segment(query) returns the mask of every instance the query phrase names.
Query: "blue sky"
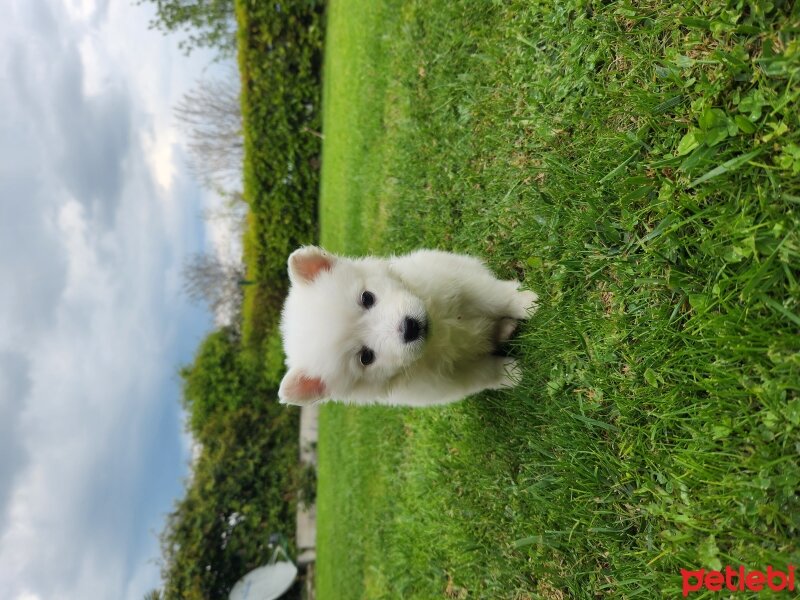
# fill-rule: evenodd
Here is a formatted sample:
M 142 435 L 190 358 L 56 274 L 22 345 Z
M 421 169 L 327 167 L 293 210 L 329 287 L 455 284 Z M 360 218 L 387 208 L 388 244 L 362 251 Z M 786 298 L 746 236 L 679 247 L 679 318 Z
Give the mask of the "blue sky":
M 149 2 L 138 7 L 128 0 L 9 0 L 0 23 L 0 409 L 0 596 L 14 600 L 103 599 L 139 599 L 159 582 L 157 535 L 187 476 L 192 444 L 183 430 L 177 367 L 190 361 L 197 344 L 211 326 L 209 315 L 187 303 L 181 292 L 180 272 L 185 258 L 224 234 L 207 229 L 200 214 L 215 202 L 191 180 L 171 107 L 203 76 L 212 76 L 211 55 L 199 53 L 187 58 L 177 47 L 178 39 L 147 29 L 153 12 Z

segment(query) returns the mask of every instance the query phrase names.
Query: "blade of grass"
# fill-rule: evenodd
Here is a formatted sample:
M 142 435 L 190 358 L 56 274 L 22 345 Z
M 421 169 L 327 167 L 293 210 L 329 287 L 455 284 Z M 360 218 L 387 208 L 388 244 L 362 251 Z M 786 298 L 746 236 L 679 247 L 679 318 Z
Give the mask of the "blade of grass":
M 763 147 L 733 158 L 720 165 L 691 182 L 688 187 L 696 187 L 700 184 L 705 182 L 720 175 L 734 171 L 762 153 Z

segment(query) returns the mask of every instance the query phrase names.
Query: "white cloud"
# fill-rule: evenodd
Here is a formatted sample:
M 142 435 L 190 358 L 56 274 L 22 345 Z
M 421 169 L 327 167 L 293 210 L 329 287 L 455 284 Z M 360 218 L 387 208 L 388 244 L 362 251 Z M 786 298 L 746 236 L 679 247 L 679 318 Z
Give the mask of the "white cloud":
M 56 326 L 29 348 L 32 364 L 30 376 L 33 384 L 20 425 L 29 463 L 15 488 L 9 507 L 10 525 L 0 542 L 0 589 L 7 581 L 44 584 L 42 572 L 54 576 L 45 591 L 48 598 L 94 598 L 117 597 L 129 586 L 124 577 L 131 550 L 123 545 L 143 522 L 130 522 L 137 486 L 144 483 L 142 444 L 155 442 L 148 430 L 161 402 L 159 378 L 170 377 L 172 366 L 161 364 L 171 342 L 169 328 L 157 323 L 164 316 L 154 309 L 158 292 L 149 280 L 148 266 L 138 270 L 126 264 L 134 252 L 143 250 L 136 236 L 122 232 L 97 239 L 81 205 L 70 200 L 61 209 L 57 218 L 67 264 L 67 281 L 58 307 Z M 132 212 L 148 213 L 147 204 L 135 204 L 127 199 L 122 204 Z M 151 223 L 150 236 L 161 237 L 157 223 Z M 110 247 L 109 239 L 118 240 L 122 247 Z
M 69 200 L 60 207 L 57 219 L 64 251 L 64 255 L 67 259 L 67 283 L 63 293 L 62 304 L 78 306 L 91 306 L 95 308 L 106 308 L 103 303 L 108 301 L 108 293 L 114 284 L 109 275 L 100 263 L 97 250 L 93 245 L 98 240 L 90 240 L 88 236 L 89 226 L 86 221 L 84 206 L 73 200 Z
M 99 96 L 110 83 L 111 75 L 108 69 L 108 62 L 104 55 L 97 37 L 90 35 L 84 35 L 80 40 L 78 44 L 78 48 L 83 69 L 82 94 L 86 97 Z
M 178 401 L 177 366 L 189 359 L 209 319 L 188 306 L 180 294 L 180 270 L 185 255 L 200 250 L 204 235 L 199 219 L 206 196 L 187 178 L 171 108 L 209 62 L 209 55 L 187 59 L 177 51 L 176 41 L 147 28 L 150 6 L 75 0 L 14 0 L 9 18 L 0 23 L 0 57 L 8 45 L 17 53 L 0 63 L 0 78 L 15 77 L 15 85 L 0 87 L 0 134 L 0 195 L 20 200 L 0 206 L 0 275 L 14 283 L 13 294 L 0 297 L 0 350 L 24 356 L 30 386 L 24 386 L 11 434 L 24 449 L 24 461 L 2 465 L 14 470 L 8 502 L 0 496 L 0 591 L 15 600 L 107 598 L 140 599 L 146 591 L 159 585 L 154 530 L 158 531 L 186 472 L 190 446 L 184 439 Z M 119 196 L 94 201 L 76 194 L 81 185 L 65 186 L 60 170 L 81 165 L 83 148 L 74 139 L 73 104 L 90 124 L 122 118 L 133 134 L 103 146 L 104 131 L 87 131 L 82 138 L 115 155 L 107 161 L 121 173 L 121 184 L 99 188 Z M 78 86 L 68 105 L 52 82 Z M 65 166 L 53 164 L 63 150 L 72 158 Z M 99 106 L 103 120 L 91 120 Z M 109 214 L 94 209 L 99 201 Z M 30 66 L 11 74 L 13 66 Z
M 98 8 L 96 0 L 64 0 L 64 6 L 69 16 L 72 20 L 79 21 L 87 20 L 91 18 Z
M 141 136 L 141 143 L 145 150 L 148 163 L 157 183 L 167 192 L 171 190 L 177 171 L 175 147 L 179 142 L 179 136 L 177 130 L 171 126 L 165 124 L 162 128 L 156 128 L 152 131 L 142 131 Z

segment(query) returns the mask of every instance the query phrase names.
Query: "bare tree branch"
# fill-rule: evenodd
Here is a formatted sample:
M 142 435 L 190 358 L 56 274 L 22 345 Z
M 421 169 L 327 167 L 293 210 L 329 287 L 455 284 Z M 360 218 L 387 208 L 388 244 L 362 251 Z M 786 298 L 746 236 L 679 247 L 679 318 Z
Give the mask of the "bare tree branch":
M 176 117 L 188 136 L 189 167 L 203 185 L 214 192 L 217 188 L 230 189 L 239 189 L 241 185 L 243 159 L 244 159 L 241 109 L 238 77 L 233 70 L 223 79 L 199 80 L 196 87 L 185 94 L 174 110 Z
M 198 253 L 190 257 L 186 262 L 183 269 L 184 285 L 184 291 L 192 301 L 206 304 L 217 320 L 235 327 L 239 324 L 236 318 L 240 310 L 242 299 L 241 286 L 251 283 L 245 279 L 244 267 L 240 262 L 224 261 L 214 253 Z

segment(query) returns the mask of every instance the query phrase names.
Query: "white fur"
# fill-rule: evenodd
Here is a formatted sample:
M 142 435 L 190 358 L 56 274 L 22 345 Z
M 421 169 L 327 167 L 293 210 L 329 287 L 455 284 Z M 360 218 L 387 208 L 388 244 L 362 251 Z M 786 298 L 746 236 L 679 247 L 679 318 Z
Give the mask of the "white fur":
M 349 259 L 335 256 L 315 247 L 304 247 L 292 253 L 288 261 L 291 286 L 282 314 L 281 328 L 288 370 L 279 390 L 280 402 L 301 405 L 329 399 L 358 403 L 422 406 L 452 402 L 486 389 L 510 388 L 520 381 L 520 369 L 514 359 L 494 355 L 497 345 L 512 335 L 518 320 L 527 319 L 536 307 L 537 296 L 533 291 L 520 290 L 518 281 L 499 281 L 480 260 L 469 256 L 424 249 L 402 257 Z M 401 330 L 406 316 L 427 324 L 427 335 L 406 344 Z M 374 363 L 364 366 L 360 361 L 362 348 L 373 350 Z M 362 292 L 371 291 L 376 301 L 369 309 L 361 305 Z

